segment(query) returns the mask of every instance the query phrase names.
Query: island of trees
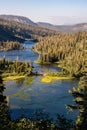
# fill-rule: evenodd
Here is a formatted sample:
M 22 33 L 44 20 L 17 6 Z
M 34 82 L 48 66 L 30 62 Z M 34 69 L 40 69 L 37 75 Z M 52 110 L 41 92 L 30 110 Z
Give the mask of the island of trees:
M 0 42 L 0 51 L 4 51 L 17 50 L 24 50 L 26 48 L 18 42 L 16 41 L 7 41 L 5 42 Z
M 23 77 L 24 79 L 25 76 L 34 75 L 33 70 L 32 72 L 33 68 L 33 65 L 31 61 L 29 61 L 26 63 L 23 61 L 19 61 L 18 58 L 18 56 L 15 61 L 10 60 L 6 60 L 5 56 L 1 58 L 3 59 L 0 60 L 0 71 L 2 74 L 2 76 L 4 80 L 15 79 L 22 78 Z

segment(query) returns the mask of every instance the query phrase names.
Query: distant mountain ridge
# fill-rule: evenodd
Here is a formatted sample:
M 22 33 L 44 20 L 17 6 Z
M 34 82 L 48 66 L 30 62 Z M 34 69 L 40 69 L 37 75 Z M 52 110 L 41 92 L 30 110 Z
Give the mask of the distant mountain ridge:
M 0 15 L 0 19 L 2 19 L 10 21 L 14 21 L 25 24 L 37 27 L 41 27 L 45 28 L 59 32 L 64 33 L 73 33 L 85 31 L 87 32 L 87 23 L 83 23 L 72 25 L 55 25 L 48 23 L 42 22 L 38 22 L 36 23 L 29 19 L 29 18 L 21 16 L 9 15 Z
M 11 20 L 13 21 L 9 21 L 4 19 L 0 19 L 0 42 L 11 41 L 17 41 L 22 42 L 26 40 L 32 40 L 37 41 L 39 37 L 54 36 L 56 34 L 58 34 L 58 32 L 51 30 L 47 29 L 37 26 L 33 26 L 25 24 L 15 21 Z
M 45 28 L 46 28 L 60 32 L 65 33 L 74 33 L 82 31 L 80 32 L 85 31 L 87 32 L 87 23 L 83 23 L 72 25 L 54 25 L 47 23 L 41 22 L 36 23 L 38 24 L 38 26 Z
M 37 26 L 37 24 L 33 22 L 33 21 L 26 17 L 21 16 L 9 15 L 0 15 L 0 19 L 2 19 L 10 21 L 14 21 L 25 24 L 33 26 Z

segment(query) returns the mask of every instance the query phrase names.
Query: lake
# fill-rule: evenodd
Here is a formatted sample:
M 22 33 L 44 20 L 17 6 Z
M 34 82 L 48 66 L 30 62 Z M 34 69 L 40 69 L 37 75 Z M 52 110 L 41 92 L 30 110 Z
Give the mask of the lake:
M 39 109 L 45 113 L 49 113 L 53 118 L 54 116 L 55 118 L 56 114 L 61 114 L 66 115 L 64 116 L 73 119 L 74 121 L 77 115 L 77 112 L 75 112 L 69 113 L 65 106 L 66 104 L 70 104 L 69 105 L 73 103 L 73 99 L 72 95 L 68 93 L 68 90 L 78 86 L 78 81 L 76 80 L 57 80 L 51 83 L 42 83 L 40 80 L 42 76 L 29 76 L 28 78 L 13 81 L 9 81 L 5 83 L 6 90 L 5 88 L 4 95 L 6 95 L 8 97 L 9 101 L 9 105 L 12 119 L 16 119 L 20 117 L 23 111 L 28 118 L 28 115 L 32 115 L 32 114 L 35 110 L 39 110 Z M 42 73 L 53 71 L 61 71 L 61 68 L 59 68 L 55 65 L 41 65 L 34 63 L 34 61 L 38 59 L 38 54 L 37 54 L 32 51 L 31 51 L 30 47 L 34 46 L 35 43 L 30 41 L 27 41 L 22 44 L 25 44 L 26 48 L 26 50 L 16 50 L 4 52 L 0 52 L 0 58 L 5 55 L 7 60 L 8 59 L 15 60 L 18 55 L 19 60 L 22 60 L 26 62 L 30 60 L 33 60 L 34 71 L 38 71 Z

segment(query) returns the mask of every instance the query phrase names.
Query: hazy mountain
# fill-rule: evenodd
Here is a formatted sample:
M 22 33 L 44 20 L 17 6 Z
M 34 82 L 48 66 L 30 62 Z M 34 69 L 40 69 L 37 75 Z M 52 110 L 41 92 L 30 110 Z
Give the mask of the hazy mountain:
M 26 17 L 21 16 L 7 15 L 0 15 L 0 19 L 2 19 L 10 21 L 14 21 L 25 24 L 33 26 L 37 26 L 37 24 L 33 22 L 33 21 Z
M 54 28 L 54 25 L 53 25 L 49 23 L 41 22 L 37 22 L 37 25 L 42 27 L 49 28 Z
M 54 25 L 49 23 L 41 22 L 36 23 L 29 19 L 29 18 L 21 16 L 7 15 L 0 15 L 0 19 L 2 19 L 10 21 L 14 21 L 25 24 L 37 27 L 41 27 L 46 28 L 52 30 L 54 30 L 58 32 L 67 33 L 73 33 L 81 31 L 87 31 L 87 23 L 84 23 L 72 25 Z
M 14 21 L 10 21 L 2 19 L 0 19 L 0 41 L 8 41 L 6 40 L 11 41 L 21 41 L 19 42 L 26 40 L 31 40 L 29 39 L 34 40 L 38 40 L 39 37 L 54 36 L 55 34 L 59 34 L 55 31 L 51 30 L 37 26 L 33 26 L 29 25 Z
M 36 23 L 38 24 L 38 26 L 45 28 L 46 28 L 60 32 L 65 33 L 72 33 L 82 31 L 87 31 L 87 23 L 84 23 L 72 25 L 54 25 L 47 23 L 41 22 Z

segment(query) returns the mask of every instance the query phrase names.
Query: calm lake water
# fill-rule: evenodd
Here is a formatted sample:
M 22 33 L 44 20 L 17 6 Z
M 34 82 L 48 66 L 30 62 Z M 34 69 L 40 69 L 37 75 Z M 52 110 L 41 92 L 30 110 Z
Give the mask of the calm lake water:
M 69 113 L 65 106 L 66 104 L 70 104 L 69 105 L 73 103 L 73 99 L 72 95 L 68 93 L 68 90 L 74 88 L 72 87 L 77 87 L 78 83 L 78 81 L 76 80 L 58 80 L 51 83 L 43 83 L 40 81 L 41 77 L 42 76 L 30 76 L 30 77 L 20 80 L 6 82 L 5 84 L 6 90 L 5 88 L 4 95 L 8 96 L 10 108 L 11 114 L 12 119 L 16 119 L 20 117 L 22 112 L 24 112 L 26 116 L 31 115 L 34 111 L 39 109 L 43 111 L 45 114 L 45 112 L 50 114 L 51 116 L 55 117 L 56 114 L 63 114 L 67 117 L 75 120 L 76 116 L 77 116 L 77 112 L 75 112 Z M 35 43 L 30 41 L 26 41 L 28 42 L 25 42 L 26 50 L 17 50 L 5 52 L 0 52 L 0 58 L 4 55 L 6 56 L 6 60 L 7 59 L 15 60 L 18 55 L 19 59 L 19 60 L 30 61 L 28 60 L 36 61 L 34 60 L 38 59 L 38 54 L 37 54 L 33 52 L 29 49 L 32 45 L 33 47 Z M 34 71 L 38 71 L 42 73 L 44 73 L 48 71 L 61 71 L 61 69 L 54 65 L 42 65 L 42 66 L 35 63 L 33 63 L 34 67 L 35 67 Z

